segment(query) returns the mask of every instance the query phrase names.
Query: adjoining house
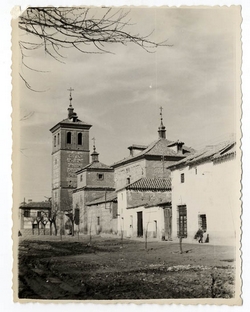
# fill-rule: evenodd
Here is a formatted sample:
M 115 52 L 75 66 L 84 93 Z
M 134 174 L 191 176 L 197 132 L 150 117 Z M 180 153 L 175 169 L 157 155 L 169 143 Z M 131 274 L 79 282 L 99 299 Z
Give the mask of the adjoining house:
M 234 244 L 236 240 L 238 226 L 240 219 L 240 160 L 236 153 L 236 141 L 227 141 L 213 146 L 209 146 L 168 167 L 172 172 L 172 235 L 173 239 L 177 239 L 181 235 L 188 242 L 195 242 L 194 237 L 200 228 L 203 232 L 203 241 L 220 244 Z
M 117 191 L 118 207 L 118 233 L 126 237 L 146 237 L 144 236 L 160 239 L 158 240 L 167 239 L 171 239 L 171 179 L 153 178 L 154 179 L 146 178 L 142 178 L 137 181 L 132 183 Z
M 117 211 L 117 195 L 115 191 L 110 193 L 105 193 L 105 195 L 100 198 L 90 202 L 86 204 L 86 211 L 88 223 L 88 234 L 92 234 L 96 235 L 104 233 L 109 234 L 117 234 L 118 230 L 117 219 L 118 216 Z
M 22 235 L 39 234 L 49 234 L 50 228 L 50 224 L 51 202 L 49 201 L 38 202 L 34 202 L 30 199 L 27 204 L 25 201 L 19 206 L 19 209 L 20 231 Z

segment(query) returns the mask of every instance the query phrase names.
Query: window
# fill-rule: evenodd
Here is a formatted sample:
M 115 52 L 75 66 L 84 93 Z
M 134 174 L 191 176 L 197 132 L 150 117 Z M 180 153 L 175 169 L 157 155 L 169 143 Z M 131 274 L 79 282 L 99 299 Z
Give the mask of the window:
M 82 145 L 82 133 L 78 133 L 78 145 Z
M 127 184 L 130 184 L 130 177 L 128 177 L 127 180 Z
M 60 134 L 58 132 L 57 139 L 57 143 L 59 146 L 60 138 Z
M 56 147 L 56 136 L 54 136 L 54 147 Z
M 71 144 L 71 132 L 67 132 L 67 144 Z
M 198 216 L 198 222 L 199 228 L 201 228 L 205 233 L 207 230 L 207 223 L 206 214 L 201 214 L 199 215 Z
M 30 217 L 30 211 L 29 210 L 25 210 L 24 213 L 24 217 L 28 217 L 26 218 Z
M 195 173 L 197 176 L 198 169 L 197 171 L 197 167 L 195 167 Z
M 97 224 L 99 227 L 100 223 L 100 217 L 98 215 L 97 220 Z
M 118 212 L 117 207 L 117 202 L 113 202 L 112 211 L 112 217 L 113 219 L 117 218 L 117 210 Z
M 83 178 L 82 174 L 81 176 L 80 174 L 80 182 L 82 182 Z
M 98 173 L 97 176 L 99 180 L 104 180 L 104 174 Z
M 41 211 L 37 211 L 37 217 L 41 218 Z
M 183 172 L 181 175 L 181 183 L 184 183 L 185 179 L 184 174 Z
M 180 239 L 180 237 L 185 238 L 187 237 L 187 210 L 186 205 L 177 206 L 177 210 L 178 215 L 177 222 L 177 235 Z

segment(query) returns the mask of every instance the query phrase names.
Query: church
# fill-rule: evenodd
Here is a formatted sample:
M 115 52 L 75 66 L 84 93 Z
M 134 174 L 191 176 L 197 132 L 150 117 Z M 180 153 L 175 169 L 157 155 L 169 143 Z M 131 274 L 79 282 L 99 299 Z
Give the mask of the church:
M 129 146 L 129 156 L 109 166 L 99 161 L 99 154 L 96 149 L 94 140 L 93 151 L 90 156 L 89 137 L 89 132 L 92 125 L 79 119 L 72 105 L 72 97 L 70 88 L 70 101 L 68 109 L 68 116 L 50 129 L 52 136 L 52 209 L 57 215 L 57 226 L 61 234 L 79 232 L 83 234 L 89 233 L 90 229 L 94 229 L 94 233 L 101 233 L 103 228 L 107 233 L 124 234 L 120 223 L 127 224 L 126 236 L 143 236 L 143 211 L 137 211 L 137 230 L 131 231 L 131 214 L 122 213 L 129 208 L 131 213 L 132 207 L 145 206 L 152 208 L 152 204 L 158 203 L 160 208 L 162 203 L 167 202 L 168 213 L 162 215 L 168 215 L 170 219 L 165 222 L 169 223 L 171 219 L 171 182 L 169 166 L 174 163 L 181 160 L 194 151 L 191 147 L 186 147 L 182 141 L 171 141 L 167 139 L 165 127 L 163 123 L 162 108 L 160 110 L 160 125 L 157 131 L 158 138 L 147 146 L 136 144 Z M 128 194 L 130 200 L 126 200 L 127 206 L 119 198 Z M 140 199 L 138 204 L 138 191 Z M 164 231 L 164 223 L 161 231 Z

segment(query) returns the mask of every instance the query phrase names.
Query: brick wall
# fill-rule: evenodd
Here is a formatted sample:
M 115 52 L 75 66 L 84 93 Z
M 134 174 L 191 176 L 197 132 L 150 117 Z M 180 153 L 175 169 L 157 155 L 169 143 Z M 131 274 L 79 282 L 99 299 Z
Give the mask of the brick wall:
M 73 209 L 78 208 L 79 208 L 79 210 L 80 216 L 79 214 L 80 220 L 79 229 L 81 233 L 86 233 L 88 228 L 89 218 L 89 216 L 87 212 L 87 208 L 86 203 L 99 198 L 105 195 L 105 189 L 101 189 L 103 190 L 82 190 L 73 194 Z
M 143 205 L 146 202 L 150 203 L 150 201 L 160 200 L 165 201 L 169 199 L 169 192 L 157 192 L 147 191 L 141 192 L 139 191 L 127 190 L 127 207 L 131 207 Z
M 87 174 L 86 181 L 86 185 L 90 186 L 107 187 L 114 187 L 114 173 L 113 171 L 109 171 L 99 170 L 101 171 L 95 170 L 97 171 L 88 171 Z M 99 176 L 103 174 L 103 178 Z
M 127 164 L 117 168 L 115 168 L 115 185 L 116 189 L 120 189 L 125 186 L 126 186 L 127 182 L 127 178 L 130 178 L 130 183 L 134 182 L 140 179 L 141 178 L 146 176 L 146 162 L 143 158 L 142 160 L 135 161 L 132 163 Z
M 174 162 L 172 161 L 164 161 L 164 171 L 163 168 L 163 162 L 159 160 L 146 160 L 146 177 L 149 178 L 170 178 L 171 176 L 171 171 L 166 168 Z M 176 161 L 177 160 L 173 161 L 176 162 Z

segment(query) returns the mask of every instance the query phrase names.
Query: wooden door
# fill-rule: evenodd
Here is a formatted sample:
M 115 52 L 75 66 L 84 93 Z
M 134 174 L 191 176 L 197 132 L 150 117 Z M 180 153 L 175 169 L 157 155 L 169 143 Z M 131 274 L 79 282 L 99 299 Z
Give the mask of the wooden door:
M 143 235 L 143 219 L 142 210 L 141 212 L 137 212 L 137 235 L 138 237 L 142 237 Z
M 172 211 L 171 207 L 167 207 L 165 208 L 164 209 L 164 216 L 165 232 L 165 240 L 171 240 L 172 236 Z

